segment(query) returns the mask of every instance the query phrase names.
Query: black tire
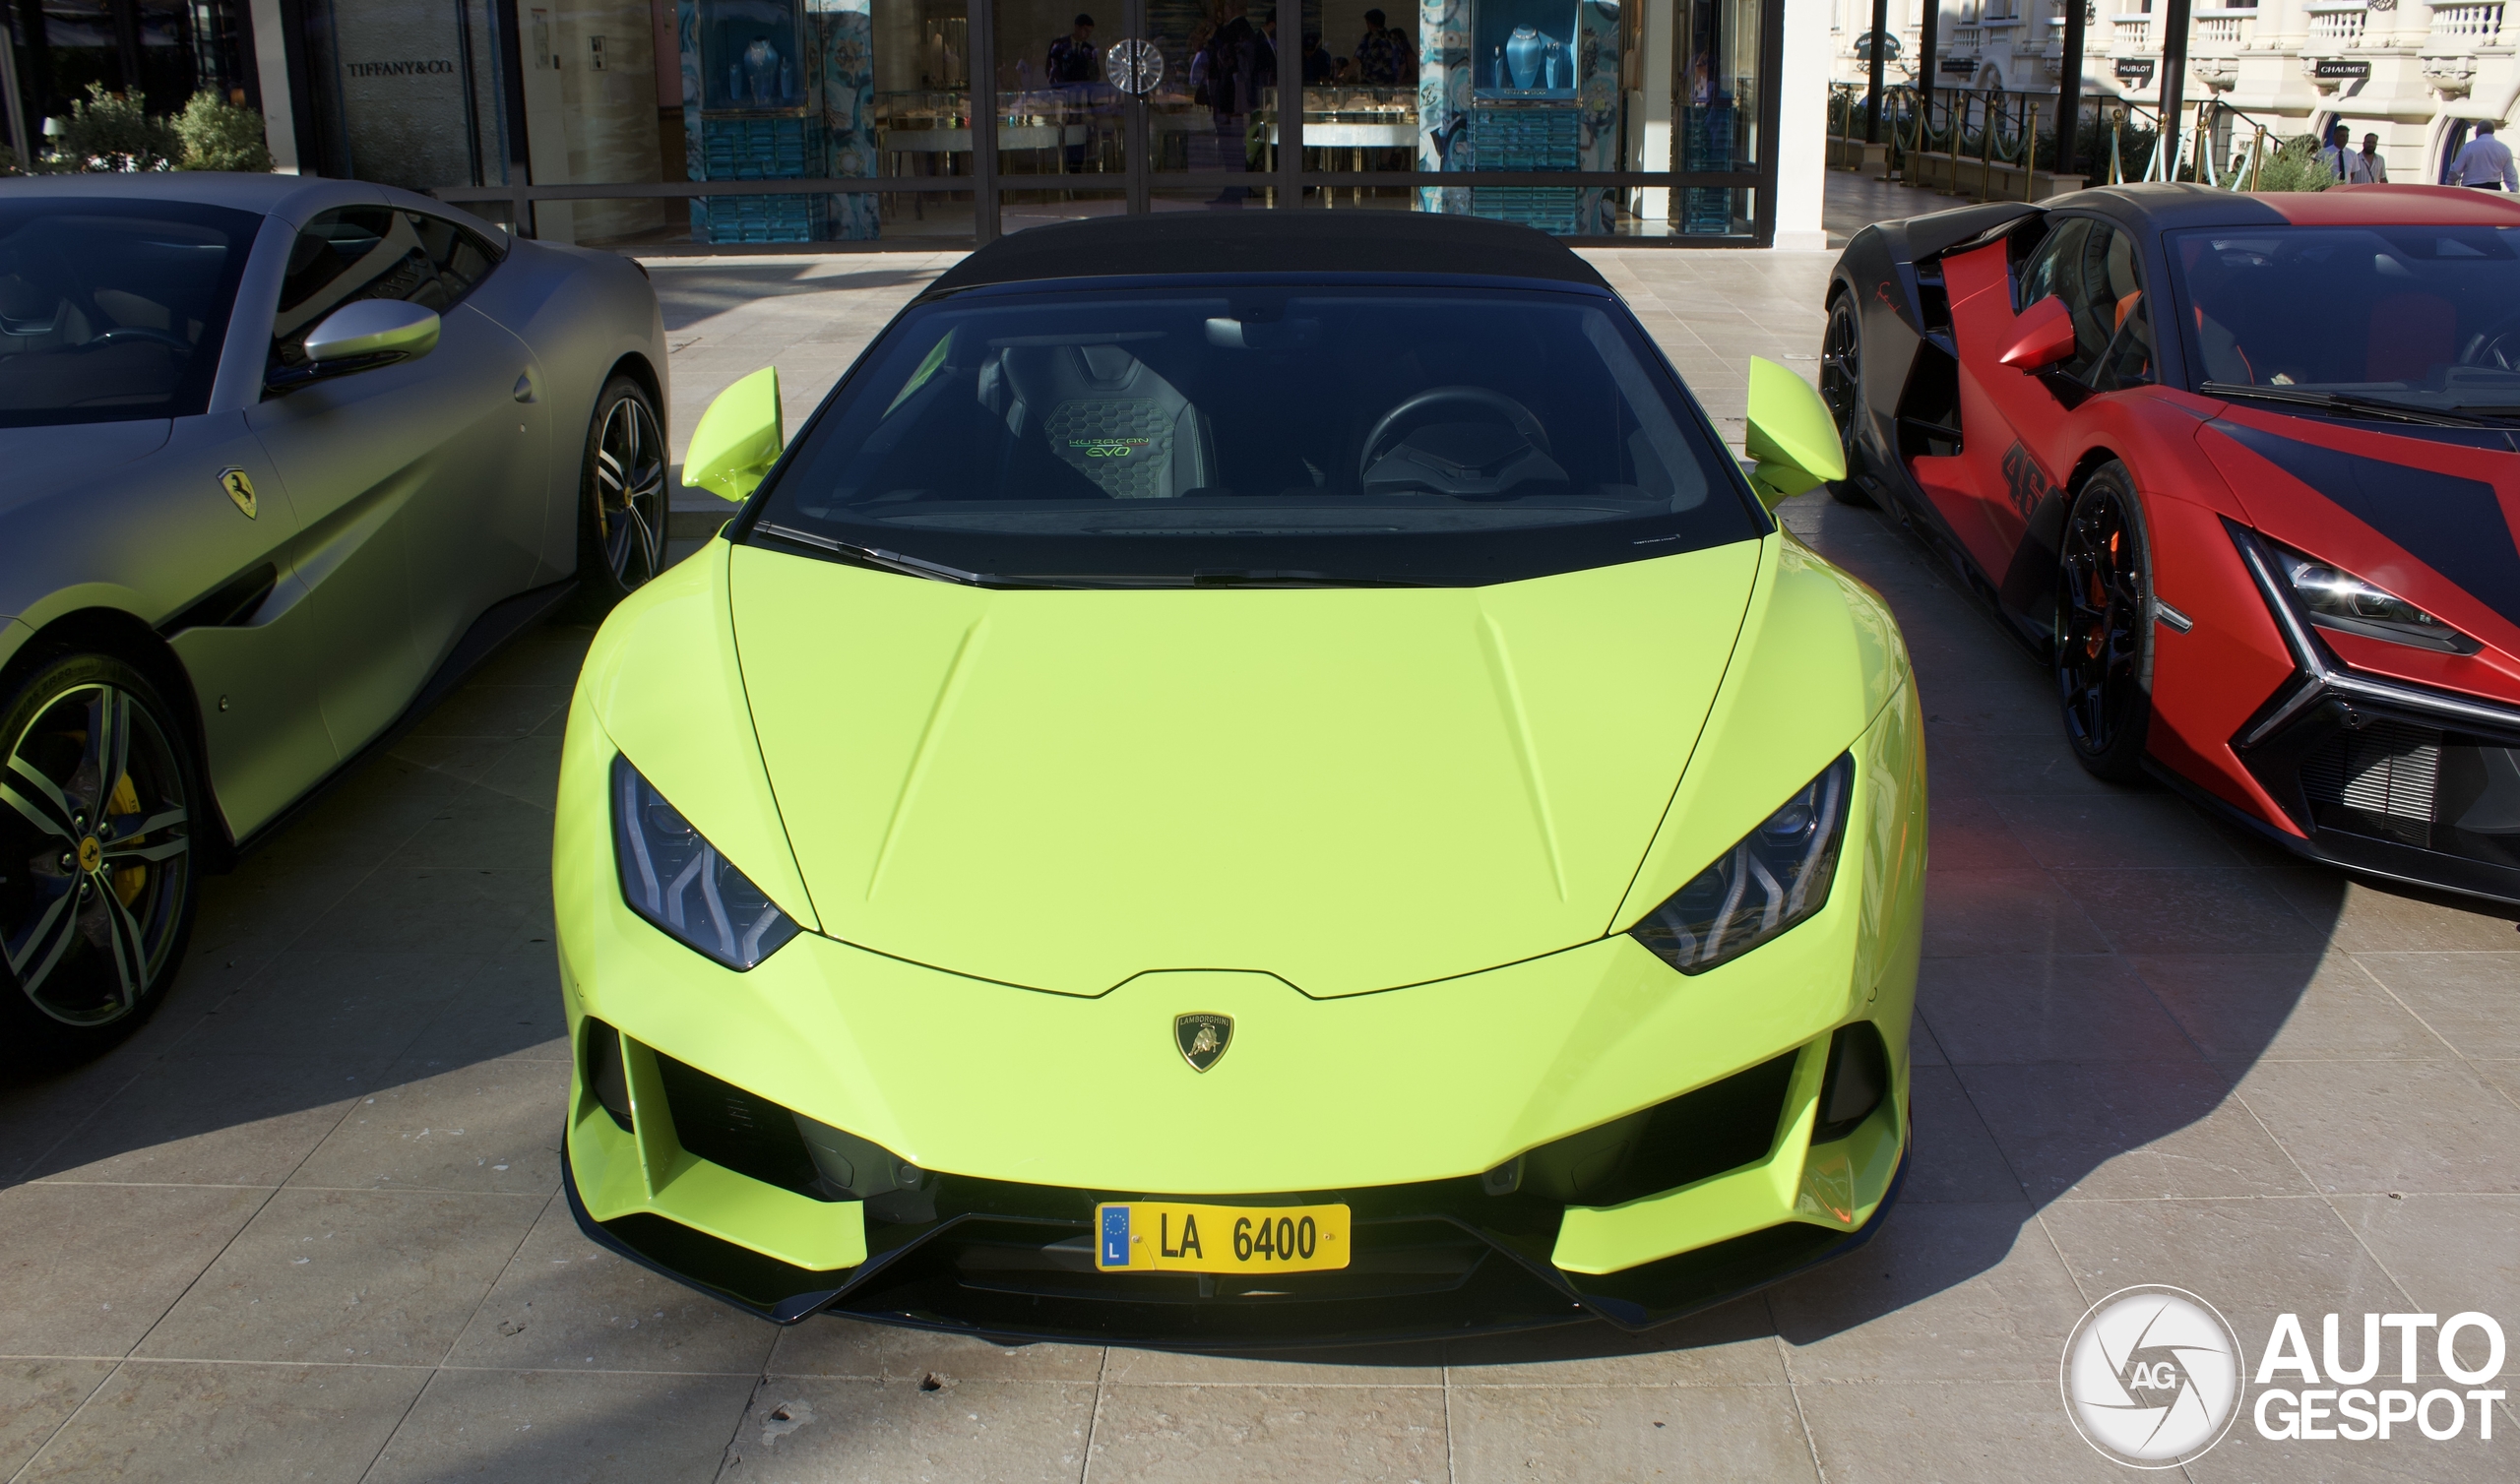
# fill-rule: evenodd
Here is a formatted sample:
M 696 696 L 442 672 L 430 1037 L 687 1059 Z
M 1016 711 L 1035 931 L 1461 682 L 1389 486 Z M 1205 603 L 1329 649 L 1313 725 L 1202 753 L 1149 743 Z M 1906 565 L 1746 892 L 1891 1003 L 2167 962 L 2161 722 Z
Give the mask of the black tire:
M 582 605 L 593 614 L 604 612 L 662 571 L 666 562 L 668 508 L 667 448 L 652 398 L 636 379 L 618 374 L 606 384 L 597 402 L 586 436 L 581 471 L 579 579 Z
M 1829 494 L 1839 503 L 1858 508 L 1875 508 L 1875 502 L 1855 483 L 1852 476 L 1859 463 L 1857 438 L 1862 406 L 1860 316 L 1850 293 L 1832 294 L 1820 362 L 1819 390 L 1836 422 L 1850 478 L 1828 483 Z
M 207 802 L 184 731 L 146 675 L 113 656 L 90 652 L 54 658 L 10 688 L 0 710 L 0 1059 L 41 1069 L 94 1058 L 130 1034 L 158 1009 L 182 962 L 196 904 L 199 872 L 194 845 L 207 837 Z
M 2081 765 L 2094 775 L 2115 782 L 2140 778 L 2150 715 L 2152 627 L 2149 609 L 2152 573 L 2142 509 L 2125 466 L 2112 461 L 2092 473 L 2076 494 L 2060 534 L 2052 662 L 2065 733 Z

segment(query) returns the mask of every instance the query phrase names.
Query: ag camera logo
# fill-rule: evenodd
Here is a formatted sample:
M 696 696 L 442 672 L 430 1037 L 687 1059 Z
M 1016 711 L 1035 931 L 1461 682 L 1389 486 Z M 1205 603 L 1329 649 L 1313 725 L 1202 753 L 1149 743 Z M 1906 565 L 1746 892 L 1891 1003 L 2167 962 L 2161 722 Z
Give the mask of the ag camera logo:
M 2067 1338 L 2059 1380 L 2067 1412 L 2083 1439 L 2104 1455 L 2134 1468 L 2172 1468 L 2206 1452 L 2226 1435 L 2237 1413 L 2245 1371 L 2236 1331 L 2210 1304 L 2183 1289 L 2143 1284 L 2114 1292 L 2091 1307 Z

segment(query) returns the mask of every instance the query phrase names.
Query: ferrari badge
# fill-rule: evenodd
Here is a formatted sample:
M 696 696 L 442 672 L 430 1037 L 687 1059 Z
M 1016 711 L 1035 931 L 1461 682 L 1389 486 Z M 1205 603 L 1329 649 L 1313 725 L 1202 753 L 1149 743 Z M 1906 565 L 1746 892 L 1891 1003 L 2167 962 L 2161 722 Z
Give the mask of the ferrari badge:
M 220 472 L 219 481 L 239 510 L 249 519 L 257 518 L 257 498 L 252 482 L 244 470 L 238 467 L 230 467 Z

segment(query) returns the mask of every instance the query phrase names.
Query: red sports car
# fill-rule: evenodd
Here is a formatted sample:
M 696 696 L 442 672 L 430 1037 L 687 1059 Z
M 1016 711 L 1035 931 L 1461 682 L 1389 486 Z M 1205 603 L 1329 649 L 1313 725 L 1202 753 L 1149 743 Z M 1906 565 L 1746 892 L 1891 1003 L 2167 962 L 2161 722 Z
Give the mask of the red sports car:
M 1821 383 L 1848 445 L 1847 502 L 1881 504 L 1927 536 L 2051 664 L 2066 735 L 2086 768 L 2107 778 L 2155 773 L 2299 853 L 2362 872 L 2520 902 L 2520 202 L 2496 192 L 2376 185 L 2265 196 L 2157 183 L 2088 190 L 2038 205 L 1990 204 L 1864 228 L 1844 251 L 1831 285 Z

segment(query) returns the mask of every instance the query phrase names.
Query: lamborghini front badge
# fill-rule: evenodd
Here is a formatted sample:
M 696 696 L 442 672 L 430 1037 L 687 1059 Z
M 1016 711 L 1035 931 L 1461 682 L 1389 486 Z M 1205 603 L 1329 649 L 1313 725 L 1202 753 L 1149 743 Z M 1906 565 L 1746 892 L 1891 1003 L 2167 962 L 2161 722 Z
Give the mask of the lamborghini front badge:
M 1209 1013 L 1189 1013 L 1176 1016 L 1174 1021 L 1175 1042 L 1180 1052 L 1194 1071 L 1204 1073 L 1220 1060 L 1228 1048 L 1232 1034 L 1233 1022 L 1230 1017 Z

